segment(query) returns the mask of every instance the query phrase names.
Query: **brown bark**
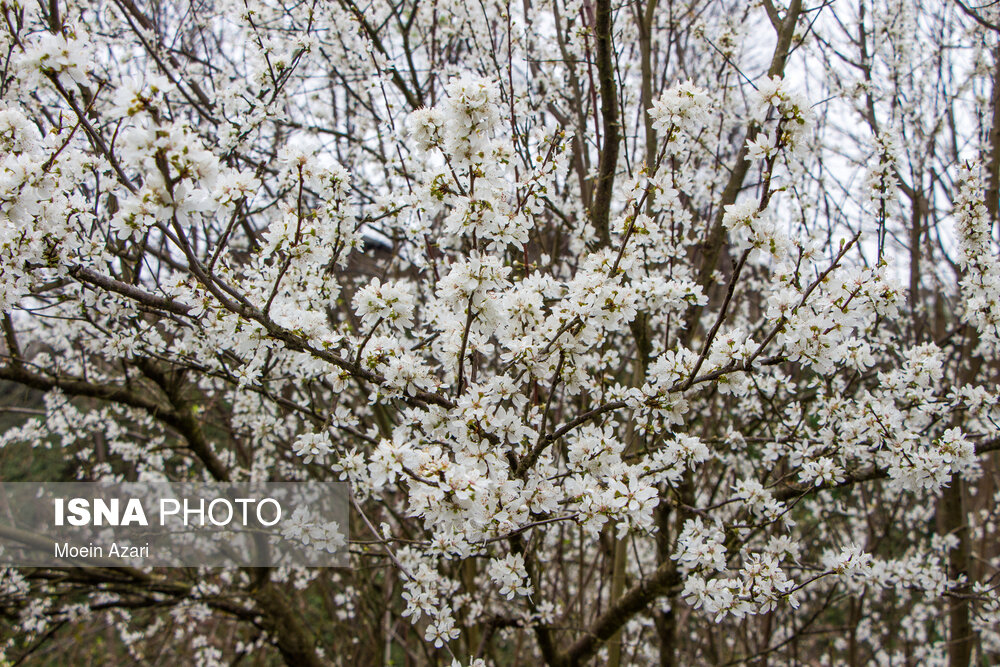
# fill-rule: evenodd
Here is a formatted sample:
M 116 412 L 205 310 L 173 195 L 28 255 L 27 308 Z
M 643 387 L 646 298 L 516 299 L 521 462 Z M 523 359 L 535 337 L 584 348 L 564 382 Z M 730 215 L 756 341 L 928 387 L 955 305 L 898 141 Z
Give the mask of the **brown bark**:
M 324 663 L 316 652 L 316 641 L 311 631 L 307 628 L 299 617 L 289 606 L 288 602 L 274 584 L 267 581 L 254 593 L 254 599 L 264 615 L 264 623 L 274 636 L 274 640 L 286 664 L 296 667 L 323 667 Z
M 702 246 L 702 257 L 697 276 L 697 282 L 704 287 L 708 286 L 721 256 L 726 236 L 723 221 L 726 206 L 734 204 L 746 178 L 750 164 L 747 160 L 747 142 L 755 139 L 759 130 L 755 122 L 751 122 L 734 162 L 729 178 L 724 188 L 713 219 Z M 796 25 L 802 10 L 801 0 L 792 0 L 784 19 L 778 22 L 777 41 L 768 72 L 769 77 L 783 75 Z M 693 338 L 697 329 L 698 316 L 703 308 L 691 305 L 686 314 L 685 320 L 688 324 L 685 343 L 689 344 Z
M 994 71 L 991 101 L 992 109 L 992 122 L 989 137 L 990 153 L 988 171 L 988 185 L 985 200 L 987 209 L 992 221 L 996 222 L 998 218 L 998 205 L 1000 205 L 1000 44 L 994 50 Z
M 944 490 L 939 508 L 945 528 L 958 539 L 958 543 L 949 553 L 949 578 L 954 579 L 964 577 L 965 581 L 954 588 L 952 592 L 956 597 L 949 600 L 949 632 L 948 653 L 949 667 L 966 667 L 970 666 L 975 637 L 971 624 L 969 598 L 971 588 L 969 581 L 971 555 L 969 529 L 966 514 L 964 510 L 963 491 L 964 484 L 960 477 L 954 474 L 950 486 Z
M 601 247 L 610 245 L 610 235 L 609 222 L 612 193 L 619 152 L 620 134 L 612 42 L 612 12 L 610 0 L 596 0 L 596 7 L 594 31 L 596 42 L 595 60 L 597 65 L 601 103 L 601 117 L 603 134 L 594 199 L 591 209 L 591 219 L 595 227 Z

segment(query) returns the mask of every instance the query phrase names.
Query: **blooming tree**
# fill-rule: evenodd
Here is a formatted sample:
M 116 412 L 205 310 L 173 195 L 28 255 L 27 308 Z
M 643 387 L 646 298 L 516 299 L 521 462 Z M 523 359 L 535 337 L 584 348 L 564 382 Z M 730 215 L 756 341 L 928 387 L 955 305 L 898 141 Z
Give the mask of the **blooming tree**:
M 79 633 L 103 637 L 105 652 L 145 664 L 476 664 L 913 664 L 982 665 L 1000 660 L 998 511 L 1000 264 L 997 255 L 1000 123 L 1000 12 L 956 1 L 523 0 L 503 1 L 132 0 L 0 0 L 3 41 L 0 89 L 0 299 L 4 343 L 0 379 L 39 391 L 38 405 L 0 436 L 0 447 L 60 453 L 69 479 L 163 481 L 350 480 L 354 491 L 350 569 L 150 570 L 0 570 L 5 659 L 80 655 Z

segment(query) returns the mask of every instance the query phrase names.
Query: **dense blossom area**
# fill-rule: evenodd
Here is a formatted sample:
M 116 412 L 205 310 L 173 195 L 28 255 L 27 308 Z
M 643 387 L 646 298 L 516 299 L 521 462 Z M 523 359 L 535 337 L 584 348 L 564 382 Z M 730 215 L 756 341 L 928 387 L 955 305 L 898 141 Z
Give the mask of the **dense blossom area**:
M 68 480 L 349 480 L 354 490 L 350 570 L 0 570 L 0 661 L 74 654 L 74 636 L 114 637 L 109 655 L 146 664 L 475 664 L 743 664 L 770 657 L 782 664 L 970 665 L 1000 662 L 1000 467 L 998 188 L 1000 177 L 1000 10 L 929 1 L 546 0 L 525 2 L 204 0 L 0 2 L 0 304 L 4 342 L 0 380 L 36 390 L 39 400 L 0 436 L 0 453 L 28 444 L 39 456 L 59 453 Z M 312 534 L 303 522 L 293 535 L 322 549 L 344 538 L 336 531 Z

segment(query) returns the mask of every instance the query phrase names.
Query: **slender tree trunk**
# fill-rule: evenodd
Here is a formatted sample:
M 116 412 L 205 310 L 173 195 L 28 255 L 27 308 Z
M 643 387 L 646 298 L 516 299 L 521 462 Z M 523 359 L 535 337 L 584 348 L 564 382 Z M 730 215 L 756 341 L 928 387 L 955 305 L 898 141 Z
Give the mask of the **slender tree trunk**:
M 601 115 L 603 134 L 603 143 L 601 148 L 597 180 L 591 213 L 591 217 L 601 246 L 605 247 L 610 244 L 610 232 L 609 225 L 612 194 L 619 153 L 620 133 L 614 64 L 614 53 L 612 41 L 612 11 L 611 0 L 596 0 L 594 32 L 596 42 L 595 57 L 598 73 L 601 104 Z
M 998 218 L 998 205 L 1000 205 L 1000 43 L 994 51 L 994 71 L 991 100 L 992 108 L 992 122 L 989 137 L 989 146 L 990 150 L 988 174 L 988 183 L 985 201 L 991 220 L 996 222 Z
M 963 576 L 966 580 L 951 591 L 957 596 L 948 600 L 949 635 L 948 648 L 949 667 L 966 667 L 970 666 L 975 637 L 971 624 L 969 598 L 971 588 L 968 582 L 970 572 L 971 556 L 969 532 L 963 497 L 964 482 L 959 476 L 953 475 L 950 486 L 944 489 L 940 504 L 941 515 L 947 531 L 958 539 L 958 543 L 949 553 L 949 576 L 952 580 Z
M 286 664 L 292 667 L 322 667 L 324 663 L 317 654 L 315 637 L 299 616 L 289 605 L 288 601 L 277 587 L 269 581 L 265 581 L 255 593 L 254 598 L 264 617 L 264 622 L 275 638 L 276 644 Z

